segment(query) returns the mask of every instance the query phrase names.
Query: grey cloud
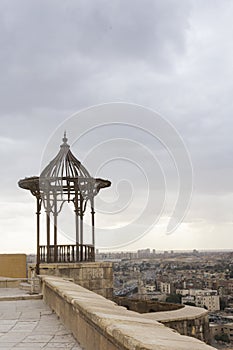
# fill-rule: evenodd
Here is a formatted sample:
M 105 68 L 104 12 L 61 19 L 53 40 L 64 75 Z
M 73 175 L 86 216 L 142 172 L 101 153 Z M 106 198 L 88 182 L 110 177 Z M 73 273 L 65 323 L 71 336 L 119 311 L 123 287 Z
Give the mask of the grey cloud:
M 6 1 L 0 2 L 0 73 L 1 77 L 0 92 L 1 99 L 0 112 L 0 129 L 1 195 L 2 201 L 10 201 L 12 206 L 7 206 L 5 214 L 7 219 L 14 210 L 14 201 L 34 203 L 29 193 L 25 193 L 17 188 L 17 180 L 25 176 L 35 175 L 39 173 L 42 154 L 48 139 L 57 126 L 73 112 L 93 104 L 112 101 L 125 101 L 138 103 L 157 110 L 173 123 L 185 141 L 192 157 L 195 176 L 195 186 L 194 199 L 187 221 L 195 235 L 195 222 L 207 221 L 202 230 L 213 224 L 219 229 L 230 230 L 228 223 L 231 218 L 232 194 L 232 151 L 233 147 L 232 134 L 233 124 L 232 83 L 233 73 L 232 62 L 233 54 L 232 39 L 233 29 L 232 22 L 233 6 L 230 1 L 172 0 L 119 1 L 115 2 L 102 1 Z M 33 213 L 28 210 L 25 216 L 17 208 L 15 220 L 11 224 L 8 232 L 20 232 L 23 236 L 25 228 L 20 228 L 17 222 L 29 221 L 30 228 Z M 174 172 L 159 146 L 155 144 L 154 153 L 158 154 L 172 182 Z M 81 160 L 86 158 L 86 141 L 74 152 Z M 208 247 L 208 236 L 203 244 Z M 171 193 L 174 189 L 173 182 L 170 189 Z M 61 142 L 57 139 L 57 149 Z M 4 231 L 8 227 L 4 223 Z M 200 223 L 197 230 L 201 230 Z
M 186 31 L 188 27 L 189 3 L 182 1 L 178 3 L 171 1 L 164 2 L 156 1 L 147 1 L 143 4 L 139 1 L 120 1 L 116 3 L 105 1 L 92 2 L 88 1 L 74 1 L 66 2 L 44 1 L 36 2 L 24 1 L 20 2 L 2 2 L 0 42 L 4 48 L 1 53 L 1 95 L 5 96 L 2 106 L 5 110 L 32 108 L 43 106 L 64 108 L 76 98 L 87 102 L 85 96 L 91 89 L 92 84 L 96 87 L 97 80 L 103 80 L 107 85 L 109 76 L 117 74 L 126 86 L 130 84 L 132 71 L 138 76 L 136 63 L 150 65 L 150 69 L 159 72 L 172 69 L 176 55 L 181 55 L 185 50 Z M 110 81 L 110 90 L 115 91 Z M 131 65 L 132 69 L 128 70 Z

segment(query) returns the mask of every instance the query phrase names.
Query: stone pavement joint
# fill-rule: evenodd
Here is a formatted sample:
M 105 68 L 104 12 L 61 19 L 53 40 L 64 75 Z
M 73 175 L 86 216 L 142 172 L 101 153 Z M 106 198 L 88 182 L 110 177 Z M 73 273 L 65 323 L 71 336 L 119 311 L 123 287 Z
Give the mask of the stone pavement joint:
M 40 349 L 59 350 L 63 349 L 70 350 L 82 350 L 82 349 L 69 330 L 59 321 L 57 317 L 42 300 L 15 300 L 13 301 L 0 301 L 0 350 L 6 350 L 10 349 L 17 350 L 35 350 Z

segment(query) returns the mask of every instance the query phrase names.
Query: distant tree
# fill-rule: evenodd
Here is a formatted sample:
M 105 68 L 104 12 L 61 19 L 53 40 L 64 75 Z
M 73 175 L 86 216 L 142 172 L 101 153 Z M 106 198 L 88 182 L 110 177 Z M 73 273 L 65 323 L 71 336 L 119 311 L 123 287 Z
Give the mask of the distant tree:
M 224 299 L 220 298 L 220 310 L 224 310 L 227 305 L 226 301 Z
M 172 303 L 181 304 L 181 300 L 182 296 L 179 294 L 171 294 L 166 298 L 166 302 Z
M 196 308 L 196 304 L 192 302 L 185 302 L 184 305 L 195 306 Z
M 227 342 L 225 343 L 230 343 L 230 341 L 228 335 L 224 333 L 220 334 L 222 335 L 217 335 L 215 336 L 215 340 L 220 341 Z

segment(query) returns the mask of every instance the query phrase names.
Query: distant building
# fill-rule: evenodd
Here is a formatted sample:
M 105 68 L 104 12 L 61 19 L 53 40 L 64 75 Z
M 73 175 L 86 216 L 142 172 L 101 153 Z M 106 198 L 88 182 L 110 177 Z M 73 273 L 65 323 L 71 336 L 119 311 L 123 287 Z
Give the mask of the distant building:
M 181 298 L 181 302 L 182 304 L 191 303 L 195 304 L 195 297 L 193 296 L 188 295 L 186 296 L 185 296 Z
M 195 298 L 195 305 L 199 307 L 205 307 L 209 310 L 207 311 L 216 311 L 220 310 L 220 299 L 218 295 L 197 295 Z
M 138 250 L 137 252 L 138 258 L 150 258 L 150 249 L 148 248 L 146 249 Z
M 213 339 L 217 336 L 227 335 L 229 341 L 233 341 L 233 323 L 220 324 L 216 323 L 210 323 L 210 330 L 211 338 Z
M 164 282 L 160 282 L 159 287 L 160 292 L 164 294 L 171 294 L 171 289 L 172 291 L 171 284 L 172 283 Z
M 189 294 L 189 289 L 176 289 L 176 294 L 179 294 L 183 296 L 184 298 L 184 296 L 188 296 Z
M 196 306 L 206 308 L 210 311 L 216 311 L 220 310 L 220 298 L 217 292 L 217 290 L 213 290 L 205 289 L 204 290 L 198 289 L 188 289 L 190 290 L 184 289 L 177 289 L 175 294 L 180 294 L 183 296 L 182 299 L 182 303 L 185 303 L 190 302 L 195 303 Z

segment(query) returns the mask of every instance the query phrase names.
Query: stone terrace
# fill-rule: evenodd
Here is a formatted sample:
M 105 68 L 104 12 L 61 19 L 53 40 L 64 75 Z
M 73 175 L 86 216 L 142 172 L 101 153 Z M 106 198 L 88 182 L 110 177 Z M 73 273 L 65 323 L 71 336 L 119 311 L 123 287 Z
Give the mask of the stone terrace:
M 60 349 L 73 350 L 80 350 L 82 349 L 74 338 L 71 332 L 59 321 L 57 317 L 42 300 L 23 300 L 1 301 L 1 294 L 6 296 L 6 290 L 0 288 L 0 349 L 29 350 L 45 349 L 56 350 Z M 12 299 L 17 297 L 20 292 L 17 290 L 12 289 L 8 291 Z M 21 295 L 23 294 L 21 290 Z

